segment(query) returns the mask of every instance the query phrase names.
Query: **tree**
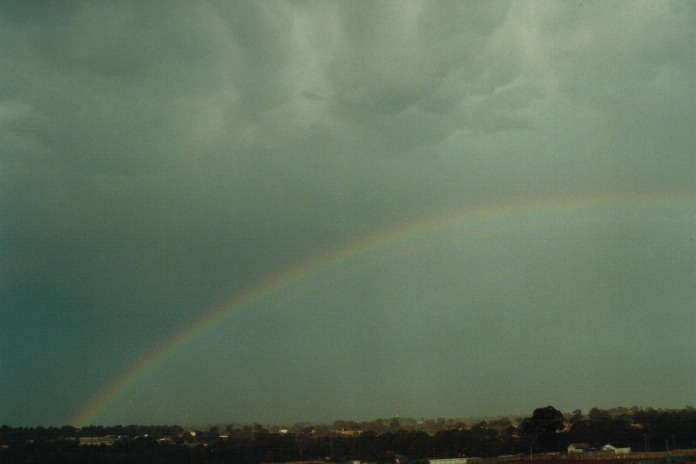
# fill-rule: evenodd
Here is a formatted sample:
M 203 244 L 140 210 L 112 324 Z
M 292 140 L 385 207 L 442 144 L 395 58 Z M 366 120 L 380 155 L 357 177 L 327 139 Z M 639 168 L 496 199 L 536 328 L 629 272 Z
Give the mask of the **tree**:
M 520 425 L 522 435 L 528 438 L 530 446 L 533 446 L 540 451 L 549 451 L 556 450 L 560 433 L 564 427 L 564 419 L 563 414 L 552 406 L 535 409 L 531 418 L 524 419 Z
M 401 422 L 400 417 L 396 416 L 389 421 L 389 431 L 394 432 L 398 432 L 401 428 Z
M 582 411 L 579 409 L 577 409 L 573 411 L 572 415 L 569 420 L 570 424 L 573 425 L 582 421 L 583 419 Z

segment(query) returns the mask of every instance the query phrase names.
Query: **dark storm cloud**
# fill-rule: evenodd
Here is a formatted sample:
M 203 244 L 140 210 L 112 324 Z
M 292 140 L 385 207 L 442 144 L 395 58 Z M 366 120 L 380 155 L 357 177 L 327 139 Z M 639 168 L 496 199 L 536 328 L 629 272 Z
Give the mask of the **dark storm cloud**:
M 374 9 L 365 9 L 359 4 L 347 4 L 341 13 L 340 30 L 341 45 L 328 67 L 329 83 L 336 95 L 332 105 L 334 114 L 355 124 L 358 131 L 380 141 L 378 151 L 404 153 L 424 144 L 436 143 L 458 128 L 469 126 L 495 130 L 496 121 L 517 119 L 510 112 L 502 119 L 489 109 L 487 100 L 496 90 L 512 84 L 520 72 L 519 62 L 513 57 L 515 51 L 498 46 L 494 39 L 506 20 L 510 3 L 498 2 L 488 6 L 482 3 L 432 3 L 424 5 L 411 3 L 404 5 L 385 3 Z M 468 117 L 475 112 L 476 118 Z
M 2 309 L 0 325 L 2 421 L 14 424 L 58 423 L 167 335 L 205 313 L 213 304 L 305 259 L 384 227 L 447 210 L 501 202 L 524 195 L 546 196 L 575 191 L 680 191 L 693 188 L 694 104 L 694 7 L 688 2 L 279 2 L 112 2 L 6 2 L 0 4 L 0 234 Z M 436 416 L 518 412 L 549 402 L 525 373 L 532 364 L 516 350 L 522 343 L 533 356 L 551 352 L 545 370 L 558 373 L 549 393 L 564 407 L 614 406 L 623 396 L 610 366 L 620 365 L 626 375 L 640 375 L 642 366 L 658 371 L 665 356 L 687 371 L 694 357 L 682 327 L 692 326 L 693 266 L 689 217 L 672 217 L 658 225 L 646 211 L 583 228 L 560 227 L 467 242 L 448 235 L 444 243 L 376 264 L 366 257 L 353 273 L 307 283 L 321 289 L 252 310 L 186 352 L 157 374 L 166 402 L 149 401 L 149 386 L 136 391 L 105 421 L 160 422 L 227 420 L 219 410 L 231 410 L 231 419 L 280 421 L 324 417 L 337 401 L 356 405 L 334 413 L 368 417 L 395 413 Z M 632 391 L 631 402 L 668 403 L 669 380 Z M 538 326 L 579 327 L 593 347 L 574 332 L 563 331 L 530 338 Z M 505 368 L 516 374 L 521 394 L 498 388 Z M 574 363 L 585 367 L 578 391 L 567 391 Z M 257 406 L 275 395 L 275 407 L 260 412 Z M 210 378 L 210 382 L 181 381 L 182 368 L 189 379 Z M 653 308 L 660 307 L 670 316 L 655 318 Z M 191 391 L 200 403 L 184 406 Z M 615 387 L 599 392 L 597 380 Z
M 197 88 L 209 85 L 221 76 L 210 64 L 212 57 L 204 43 L 210 39 L 195 11 L 160 10 L 146 11 L 120 4 L 76 8 L 63 14 L 60 19 L 28 20 L 7 24 L 6 35 L 16 43 L 8 65 L 11 71 L 3 80 L 14 86 L 12 99 L 21 102 L 25 111 L 15 123 L 24 141 L 42 149 L 42 155 L 60 167 L 92 174 L 136 174 L 155 170 L 181 156 L 181 146 L 190 134 L 200 106 L 195 100 L 202 97 Z

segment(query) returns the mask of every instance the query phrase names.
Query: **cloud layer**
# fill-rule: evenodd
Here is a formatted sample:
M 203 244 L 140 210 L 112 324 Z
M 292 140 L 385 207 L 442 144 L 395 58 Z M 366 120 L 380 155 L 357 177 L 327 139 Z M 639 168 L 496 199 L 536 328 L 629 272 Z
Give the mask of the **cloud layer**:
M 593 210 L 585 222 L 576 216 L 538 219 L 521 217 L 486 236 L 454 228 L 426 247 L 384 260 L 366 257 L 353 273 L 324 276 L 327 282 L 267 307 L 254 308 L 169 362 L 101 419 L 107 422 L 173 422 L 334 420 L 337 416 L 367 418 L 394 414 L 435 417 L 522 412 L 553 401 L 561 408 L 640 403 L 651 406 L 682 406 L 690 398 L 680 387 L 695 358 L 686 328 L 696 322 L 688 304 L 694 297 L 693 199 L 696 73 L 696 9 L 691 2 L 322 2 L 123 2 L 111 4 L 5 1 L 0 8 L 0 203 L 1 207 L 0 424 L 58 424 L 167 336 L 205 314 L 211 306 L 311 257 L 384 229 L 446 211 L 505 204 L 513 199 L 600 192 L 609 197 L 633 192 L 683 200 L 650 208 Z

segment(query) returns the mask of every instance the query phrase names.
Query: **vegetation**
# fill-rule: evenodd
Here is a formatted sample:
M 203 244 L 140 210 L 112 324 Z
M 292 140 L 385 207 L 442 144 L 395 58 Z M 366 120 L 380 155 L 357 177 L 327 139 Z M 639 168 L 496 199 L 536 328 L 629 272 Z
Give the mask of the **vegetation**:
M 679 410 L 657 410 L 634 407 L 605 410 L 594 408 L 585 414 L 578 410 L 565 415 L 551 406 L 536 409 L 529 418 L 500 418 L 474 421 L 448 420 L 379 419 L 369 422 L 337 421 L 330 425 L 297 424 L 289 428 L 254 426 L 217 426 L 201 430 L 186 430 L 179 426 L 137 426 L 39 427 L 29 428 L 0 426 L 0 462 L 5 463 L 164 463 L 251 463 L 320 460 L 337 462 L 351 460 L 394 462 L 396 458 L 418 462 L 426 459 L 468 456 L 490 457 L 534 453 L 564 452 L 570 443 L 586 443 L 598 449 L 607 443 L 640 451 L 667 451 L 696 448 L 696 409 L 689 407 Z M 665 462 L 675 464 L 679 458 L 670 458 Z

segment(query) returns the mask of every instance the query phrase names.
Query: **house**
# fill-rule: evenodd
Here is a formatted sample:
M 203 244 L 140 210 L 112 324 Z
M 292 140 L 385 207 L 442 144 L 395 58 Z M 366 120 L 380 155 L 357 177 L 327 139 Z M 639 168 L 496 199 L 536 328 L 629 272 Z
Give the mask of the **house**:
M 592 450 L 592 446 L 587 443 L 584 442 L 580 443 L 572 443 L 568 446 L 567 450 L 567 454 L 580 453 Z
M 117 441 L 119 437 L 112 435 L 106 435 L 108 436 L 94 437 L 79 437 L 79 444 L 82 445 L 97 446 L 102 445 L 109 446 L 113 446 L 116 441 Z
M 610 444 L 606 444 L 601 448 L 603 452 L 611 453 L 616 454 L 627 454 L 631 452 L 631 448 L 629 447 L 618 447 Z

